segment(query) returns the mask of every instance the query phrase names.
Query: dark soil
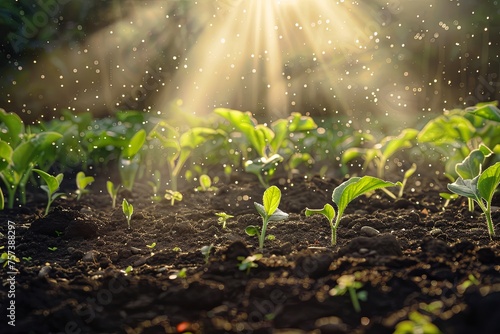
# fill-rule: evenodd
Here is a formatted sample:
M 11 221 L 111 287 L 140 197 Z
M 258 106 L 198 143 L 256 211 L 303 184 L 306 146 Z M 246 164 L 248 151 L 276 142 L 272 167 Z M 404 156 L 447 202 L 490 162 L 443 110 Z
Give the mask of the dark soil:
M 49 215 L 42 218 L 46 197 L 35 191 L 27 206 L 0 212 L 3 245 L 7 246 L 8 220 L 15 229 L 15 254 L 22 260 L 15 264 L 15 298 L 9 298 L 8 266 L 0 270 L 4 287 L 0 292 L 2 315 L 0 333 L 380 333 L 393 333 L 396 325 L 415 311 L 426 316 L 444 333 L 500 333 L 500 242 L 489 238 L 484 218 L 480 212 L 468 212 L 466 200 L 455 200 L 445 210 L 439 192 L 446 191 L 446 180 L 421 180 L 410 183 L 403 199 L 394 201 L 382 192 L 356 199 L 347 209 L 338 232 L 338 245 L 330 248 L 330 230 L 326 219 L 320 216 L 304 217 L 304 207 L 319 208 L 331 201 L 332 190 L 339 182 L 326 179 L 297 177 L 292 180 L 275 180 L 282 191 L 281 209 L 291 215 L 287 221 L 270 223 L 267 233 L 275 236 L 275 240 L 266 240 L 262 259 L 249 272 L 238 270 L 239 258 L 258 253 L 258 240 L 245 235 L 245 226 L 262 224 L 252 202 L 261 202 L 263 190 L 256 182 L 242 180 L 228 184 L 218 184 L 218 191 L 201 192 L 185 189 L 183 201 L 171 206 L 168 201 L 152 202 L 149 187 L 137 184 L 133 194 L 120 193 L 117 203 L 125 196 L 135 206 L 130 231 L 120 206 L 113 210 L 103 182 L 96 182 L 90 187 L 92 191 L 77 201 L 73 195 L 56 200 Z M 354 310 L 349 294 L 333 295 L 333 289 L 341 276 L 351 274 L 364 285 L 359 290 L 367 293 L 367 301 L 360 301 L 360 313 Z M 9 326 L 5 312 L 11 300 L 15 300 L 15 327 Z M 222 211 L 234 215 L 224 230 L 218 222 L 215 213 Z M 206 264 L 200 248 L 211 244 L 215 246 Z M 461 285 L 467 280 L 471 274 L 480 282 L 464 290 Z M 436 310 L 430 311 L 425 306 L 437 300 L 441 303 Z M 492 214 L 499 233 L 500 212 Z M 186 278 L 178 277 L 182 268 L 186 268 Z M 129 265 L 134 269 L 128 275 L 124 271 Z M 157 247 L 148 248 L 154 241 Z

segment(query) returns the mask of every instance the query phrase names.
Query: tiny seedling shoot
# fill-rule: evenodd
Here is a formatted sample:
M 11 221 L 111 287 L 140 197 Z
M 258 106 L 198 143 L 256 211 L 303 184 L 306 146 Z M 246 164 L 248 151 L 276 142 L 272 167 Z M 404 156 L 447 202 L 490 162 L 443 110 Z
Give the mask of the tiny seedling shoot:
M 122 209 L 124 214 L 125 215 L 127 220 L 128 228 L 129 229 L 131 228 L 130 224 L 132 213 L 133 215 L 133 205 L 129 203 L 128 202 L 126 199 L 123 199 L 122 205 Z
M 80 171 L 77 175 L 76 178 L 76 182 L 77 188 L 76 192 L 77 196 L 77 200 L 79 200 L 83 194 L 85 194 L 89 192 L 89 190 L 85 188 L 91 183 L 94 182 L 94 177 L 90 176 L 86 176 L 84 172 Z
M 337 281 L 338 285 L 331 289 L 329 293 L 332 296 L 343 295 L 348 291 L 354 310 L 359 313 L 361 310 L 359 300 L 366 301 L 367 297 L 367 291 L 357 291 L 364 285 L 360 282 L 356 281 L 356 274 L 354 275 L 343 275 L 339 277 Z
M 207 245 L 202 247 L 201 250 L 200 250 L 204 258 L 205 264 L 208 264 L 209 260 L 210 254 L 213 248 L 213 244 L 209 245 Z
M 259 260 L 264 256 L 261 254 L 255 254 L 246 257 L 242 256 L 237 257 L 237 260 L 241 262 L 238 265 L 239 270 L 242 271 L 246 271 L 247 276 L 249 274 L 251 269 L 254 268 L 258 267 L 258 264 L 255 262 Z
M 264 192 L 263 199 L 263 205 L 258 203 L 254 203 L 256 209 L 262 218 L 263 222 L 259 237 L 259 250 L 262 251 L 264 242 L 266 236 L 266 232 L 267 226 L 269 221 L 280 221 L 284 220 L 288 218 L 288 214 L 278 209 L 280 203 L 281 197 L 281 191 L 275 186 L 271 186 Z M 259 228 L 255 226 L 250 225 L 244 231 L 250 236 L 254 236 L 259 234 Z
M 481 174 L 479 166 L 479 174 L 471 179 L 463 179 L 462 177 L 458 177 L 454 183 L 448 184 L 448 189 L 454 193 L 472 200 L 476 202 L 485 215 L 490 238 L 495 237 L 495 232 L 491 214 L 492 207 L 491 203 L 496 189 L 500 183 L 500 163 L 499 161 L 485 170 Z
M 41 170 L 37 169 L 32 169 L 41 176 L 44 181 L 45 181 L 46 185 L 41 185 L 41 188 L 47 193 L 48 197 L 48 202 L 45 211 L 44 216 L 47 216 L 51 205 L 54 200 L 60 196 L 64 193 L 56 193 L 57 189 L 58 190 L 63 179 L 63 174 L 61 173 L 56 176 L 53 176 Z
M 227 220 L 231 218 L 234 218 L 234 216 L 226 213 L 224 212 L 220 212 L 218 213 L 214 213 L 219 217 L 218 219 L 218 223 L 221 224 L 223 229 L 225 229 L 226 228 Z
M 401 182 L 394 183 L 382 180 L 378 178 L 370 176 L 365 176 L 361 177 L 353 177 L 341 184 L 333 190 L 332 199 L 337 206 L 338 210 L 335 223 L 332 222 L 335 217 L 335 210 L 330 204 L 326 204 L 323 209 L 312 209 L 306 208 L 305 214 L 308 216 L 315 214 L 322 214 L 328 219 L 331 229 L 331 244 L 332 246 L 336 245 L 336 232 L 344 212 L 350 202 L 359 196 L 368 192 L 387 187 L 396 186 L 401 186 Z
M 114 186 L 113 182 L 108 180 L 106 184 L 107 191 L 110 196 L 112 200 L 112 207 L 115 208 L 116 206 L 116 201 L 119 188 L 119 186 Z
M 183 195 L 178 191 L 170 190 L 166 190 L 165 196 L 164 194 L 165 199 L 170 200 L 171 205 L 172 207 L 175 203 L 175 201 L 182 201 L 183 197 Z

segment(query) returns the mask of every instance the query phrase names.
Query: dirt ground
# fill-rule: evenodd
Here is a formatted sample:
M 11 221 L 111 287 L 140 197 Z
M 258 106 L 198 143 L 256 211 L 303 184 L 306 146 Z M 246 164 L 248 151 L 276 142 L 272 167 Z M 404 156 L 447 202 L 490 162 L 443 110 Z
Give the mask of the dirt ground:
M 0 271 L 4 285 L 0 292 L 2 315 L 0 333 L 393 333 L 397 324 L 412 315 L 420 314 L 444 333 L 500 333 L 500 241 L 489 238 L 484 217 L 479 211 L 468 212 L 466 199 L 457 199 L 444 209 L 439 193 L 446 190 L 446 180 L 416 178 L 410 181 L 403 198 L 394 201 L 380 190 L 368 197 L 359 197 L 348 206 L 338 231 L 338 245 L 330 247 L 330 229 L 327 220 L 320 216 L 305 217 L 304 208 L 320 208 L 331 201 L 331 192 L 341 181 L 299 175 L 290 180 L 277 178 L 272 182 L 282 190 L 281 210 L 290 214 L 288 221 L 270 222 L 267 232 L 275 237 L 265 241 L 263 256 L 250 271 L 240 270 L 241 257 L 259 253 L 257 239 L 244 233 L 245 226 L 262 224 L 252 202 L 262 202 L 263 188 L 251 178 L 216 184 L 219 189 L 205 193 L 183 188 L 184 199 L 171 206 L 169 201 L 153 202 L 149 186 L 137 184 L 133 193 L 120 192 L 117 203 L 124 197 L 135 206 L 129 230 L 120 205 L 113 209 L 103 179 L 90 186 L 91 192 L 77 201 L 73 194 L 56 200 L 48 216 L 42 217 L 45 205 L 45 195 L 33 190 L 25 207 L 0 211 L 3 246 L 7 246 L 8 226 L 15 226 L 15 254 L 20 260 L 13 268 L 5 267 Z M 344 294 L 334 293 L 339 279 L 354 278 L 358 285 L 360 311 L 356 311 L 348 291 Z M 234 215 L 224 230 L 214 214 L 222 211 Z M 11 301 L 15 300 L 15 327 L 9 325 L 5 312 Z M 209 244 L 214 246 L 207 260 L 200 250 Z M 500 212 L 494 212 L 493 219 L 500 234 Z M 14 279 L 15 298 L 8 295 Z M 465 290 L 464 281 L 476 282 Z M 67 192 L 75 188 L 67 182 Z M 129 265 L 134 270 L 125 273 Z M 155 248 L 146 247 L 156 242 Z

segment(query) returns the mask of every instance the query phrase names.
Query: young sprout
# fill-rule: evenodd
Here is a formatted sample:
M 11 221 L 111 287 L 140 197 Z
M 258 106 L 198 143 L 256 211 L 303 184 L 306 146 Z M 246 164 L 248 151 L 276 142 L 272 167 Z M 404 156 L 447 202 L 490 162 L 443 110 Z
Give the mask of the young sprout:
M 181 248 L 176 246 L 177 247 L 173 247 L 172 250 L 172 251 L 177 252 L 181 252 L 182 251 Z
M 213 244 L 210 245 L 202 247 L 200 251 L 204 257 L 205 264 L 207 264 L 209 260 L 209 258 L 211 251 L 213 248 Z
M 153 196 L 150 198 L 154 201 L 157 202 L 161 201 L 161 196 L 158 195 L 161 183 L 161 175 L 159 171 L 157 170 L 156 169 L 153 175 L 153 181 L 148 181 L 148 183 L 152 188 L 153 192 Z
M 259 238 L 259 249 L 262 253 L 266 232 L 267 226 L 269 221 L 280 221 L 284 220 L 288 218 L 288 214 L 278 209 L 280 203 L 281 197 L 281 191 L 275 186 L 271 186 L 264 192 L 263 199 L 263 205 L 257 203 L 253 203 L 256 209 L 262 218 L 263 222 Z M 259 227 L 250 225 L 244 231 L 250 236 L 254 236 L 259 234 Z
M 329 221 L 332 232 L 331 235 L 331 244 L 332 246 L 336 245 L 336 232 L 344 212 L 350 202 L 361 195 L 375 190 L 393 186 L 401 186 L 401 182 L 394 183 L 386 181 L 370 176 L 364 176 L 362 177 L 354 177 L 344 182 L 333 190 L 332 199 L 337 206 L 338 211 L 334 224 L 333 220 L 335 216 L 335 211 L 331 205 L 326 204 L 323 209 L 312 209 L 306 208 L 306 215 L 309 216 L 313 214 L 323 214 Z
M 77 188 L 76 192 L 77 196 L 77 200 L 79 200 L 83 194 L 89 193 L 89 190 L 85 188 L 91 183 L 94 182 L 94 177 L 90 176 L 86 176 L 84 172 L 80 171 L 77 175 L 76 178 L 76 182 Z
M 57 250 L 59 248 L 55 247 L 48 247 L 48 251 L 49 250 L 53 252 Z
M 164 195 L 165 199 L 170 200 L 172 206 L 174 205 L 175 201 L 182 201 L 183 197 L 183 196 L 180 192 L 172 190 L 166 190 L 166 194 Z
M 462 163 L 456 165 L 456 172 L 460 175 L 455 182 L 447 185 L 448 189 L 454 193 L 467 198 L 477 203 L 485 215 L 490 239 L 495 236 L 495 232 L 491 214 L 492 207 L 491 203 L 496 189 L 500 183 L 500 161 L 481 172 L 485 156 L 489 155 L 490 149 L 486 150 L 481 147 L 470 152 L 469 156 L 464 159 Z
M 246 271 L 247 276 L 249 274 L 251 269 L 254 268 L 258 267 L 258 264 L 255 262 L 259 260 L 264 256 L 261 254 L 254 254 L 256 255 L 251 255 L 246 257 L 242 256 L 237 257 L 237 260 L 241 262 L 238 265 L 239 270 L 242 271 Z
M 425 334 L 442 334 L 438 327 L 431 322 L 431 318 L 427 315 L 422 314 L 418 311 L 412 311 L 408 316 L 408 320 L 404 320 L 396 324 L 394 334 L 422 333 Z M 429 304 L 421 306 L 421 310 L 431 314 L 439 314 L 441 309 L 443 305 L 441 301 L 435 301 Z
M 47 216 L 51 205 L 54 200 L 64 193 L 56 193 L 57 189 L 58 190 L 63 179 L 63 174 L 61 173 L 56 176 L 53 176 L 41 170 L 37 169 L 32 169 L 42 177 L 46 184 L 40 187 L 47 193 L 48 197 L 48 202 L 45 211 L 44 216 Z
M 115 208 L 116 206 L 116 201 L 119 188 L 119 185 L 115 187 L 113 183 L 113 182 L 108 180 L 106 184 L 107 191 L 110 196 L 112 200 L 112 208 Z
M 312 209 L 306 208 L 305 213 L 306 216 L 308 217 L 315 214 L 320 214 L 327 218 L 331 229 L 331 240 L 332 246 L 335 245 L 336 235 L 336 228 L 333 222 L 335 215 L 335 211 L 331 204 L 326 203 L 322 209 Z
M 143 146 L 146 140 L 146 132 L 143 128 L 135 134 L 130 139 L 123 149 L 120 155 L 119 162 L 119 171 L 121 179 L 123 185 L 127 190 L 132 191 L 136 176 L 139 169 L 140 163 L 140 155 L 139 153 Z
M 195 189 L 198 191 L 204 192 L 209 191 L 215 191 L 218 189 L 217 188 L 212 186 L 212 182 L 211 177 L 205 174 L 202 174 L 199 179 L 200 186 L 199 186 Z
M 218 220 L 219 224 L 222 224 L 222 228 L 225 229 L 226 227 L 227 220 L 231 218 L 234 218 L 234 216 L 226 213 L 224 212 L 220 212 L 218 213 L 214 213 L 219 217 Z
M 5 267 L 12 261 L 19 263 L 20 261 L 14 254 L 10 254 L 7 252 L 3 252 L 0 256 L 0 263 L 3 263 L 3 267 Z
M 341 275 L 337 280 L 338 285 L 329 291 L 330 296 L 343 295 L 347 292 L 349 292 L 351 302 L 355 311 L 359 313 L 361 310 L 359 300 L 364 301 L 367 299 L 367 291 L 356 291 L 364 285 L 360 282 L 356 281 L 356 275 Z
M 124 213 L 127 219 L 128 226 L 129 230 L 131 227 L 130 225 L 131 217 L 133 213 L 133 205 L 128 203 L 129 202 L 125 199 L 123 199 L 122 206 L 123 213 Z
M 154 249 L 156 246 L 157 245 L 156 242 L 152 242 L 154 243 L 148 244 L 145 246 L 149 248 L 151 249 Z
M 454 200 L 458 198 L 458 194 L 443 193 L 439 193 L 440 197 L 441 197 L 446 200 L 445 201 L 443 205 L 443 210 L 448 206 L 451 200 Z
M 466 291 L 468 287 L 473 286 L 471 285 L 477 286 L 481 283 L 479 281 L 473 274 L 469 274 L 468 277 L 468 279 L 464 281 L 464 282 L 457 286 L 457 290 L 462 294 Z
M 130 273 L 133 271 L 133 267 L 130 265 L 126 267 L 127 268 L 121 271 L 126 275 L 132 274 Z

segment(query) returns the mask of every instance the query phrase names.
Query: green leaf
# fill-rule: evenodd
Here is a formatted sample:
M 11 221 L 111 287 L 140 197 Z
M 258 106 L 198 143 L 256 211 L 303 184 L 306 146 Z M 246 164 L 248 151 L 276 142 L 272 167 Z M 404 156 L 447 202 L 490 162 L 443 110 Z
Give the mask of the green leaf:
M 301 115 L 301 114 L 297 112 L 293 112 L 290 117 L 288 117 L 289 124 L 288 131 L 291 132 L 304 131 L 308 131 L 313 130 L 317 128 L 317 125 L 311 117 Z
M 411 141 L 417 137 L 419 131 L 414 129 L 405 129 L 396 137 L 387 137 L 382 140 L 381 145 L 382 143 L 381 151 L 383 155 L 382 159 L 386 159 L 392 156 L 399 149 L 411 147 L 412 145 Z
M 488 204 L 491 204 L 492 199 L 496 189 L 500 182 L 500 162 L 498 162 L 486 169 L 480 176 L 477 184 L 479 192 L 482 198 L 486 200 Z
M 333 202 L 337 204 L 338 210 L 338 215 L 337 220 L 339 220 L 348 204 L 357 197 L 370 191 L 382 188 L 401 185 L 401 182 L 394 183 L 382 180 L 378 178 L 370 176 L 364 176 L 362 177 L 353 177 L 336 187 L 333 192 L 332 197 Z
M 448 144 L 453 144 L 459 142 L 468 142 L 476 133 L 477 129 L 465 117 L 455 114 L 448 116 L 444 115 L 433 119 L 427 123 L 417 136 L 418 141 L 423 142 L 430 142 L 437 145 Z
M 121 155 L 122 157 L 130 160 L 131 159 L 137 154 L 144 144 L 144 143 L 146 139 L 146 131 L 143 129 L 141 129 L 131 138 L 126 147 L 124 147 Z
M 61 173 L 56 176 L 53 176 L 41 170 L 37 169 L 33 169 L 33 171 L 39 174 L 45 182 L 47 186 L 45 189 L 48 191 L 49 197 L 49 198 L 56 192 L 59 187 L 61 183 L 63 178 L 63 174 Z M 44 188 L 43 185 L 42 188 Z
M 23 123 L 21 119 L 17 114 L 13 113 L 7 113 L 4 109 L 0 108 L 0 135 L 0 139 L 7 142 L 12 148 L 15 148 L 21 140 L 21 136 L 25 131 Z M 3 123 L 7 131 L 1 131 L 3 127 L 1 123 Z
M 208 175 L 204 174 L 202 175 L 201 175 L 199 180 L 201 187 L 205 190 L 209 189 L 210 188 L 212 184 L 212 180 L 211 179 Z
M 260 233 L 258 227 L 250 225 L 245 228 L 245 233 L 250 236 L 255 236 L 259 234 Z
M 458 175 L 464 179 L 472 179 L 481 173 L 482 165 L 486 157 L 490 156 L 493 152 L 489 148 L 482 144 L 481 144 L 479 148 L 472 151 L 469 154 L 463 161 L 455 166 L 455 170 Z
M 488 103 L 486 104 L 478 105 L 474 107 L 466 109 L 470 112 L 470 113 L 483 118 L 494 121 L 499 122 L 500 122 L 500 110 L 497 106 L 496 103 Z
M 129 203 L 128 202 L 125 198 L 124 200 L 123 198 L 122 207 L 123 212 L 128 218 L 132 216 L 134 210 L 133 209 L 133 205 Z
M 0 172 L 4 169 L 11 163 L 12 159 L 13 150 L 7 142 L 0 140 Z
M 78 189 L 85 189 L 88 185 L 94 181 L 94 177 L 90 176 L 85 176 L 85 174 L 83 171 L 79 171 L 81 172 L 77 173 L 76 180 L 76 182 Z
M 447 185 L 447 188 L 454 193 L 465 197 L 470 198 L 475 200 L 479 198 L 480 195 L 478 189 L 478 183 L 479 175 L 473 179 L 465 179 L 465 180 L 460 177 L 453 183 Z
M 330 223 L 332 222 L 335 216 L 335 211 L 332 205 L 326 203 L 322 209 L 312 209 L 306 208 L 305 213 L 306 216 L 308 217 L 315 214 L 319 214 L 323 215 L 327 218 Z
M 280 203 L 281 197 L 281 192 L 278 187 L 274 186 L 270 186 L 264 193 L 263 198 L 263 204 L 265 211 L 267 217 L 271 216 L 276 210 L 278 207 Z

